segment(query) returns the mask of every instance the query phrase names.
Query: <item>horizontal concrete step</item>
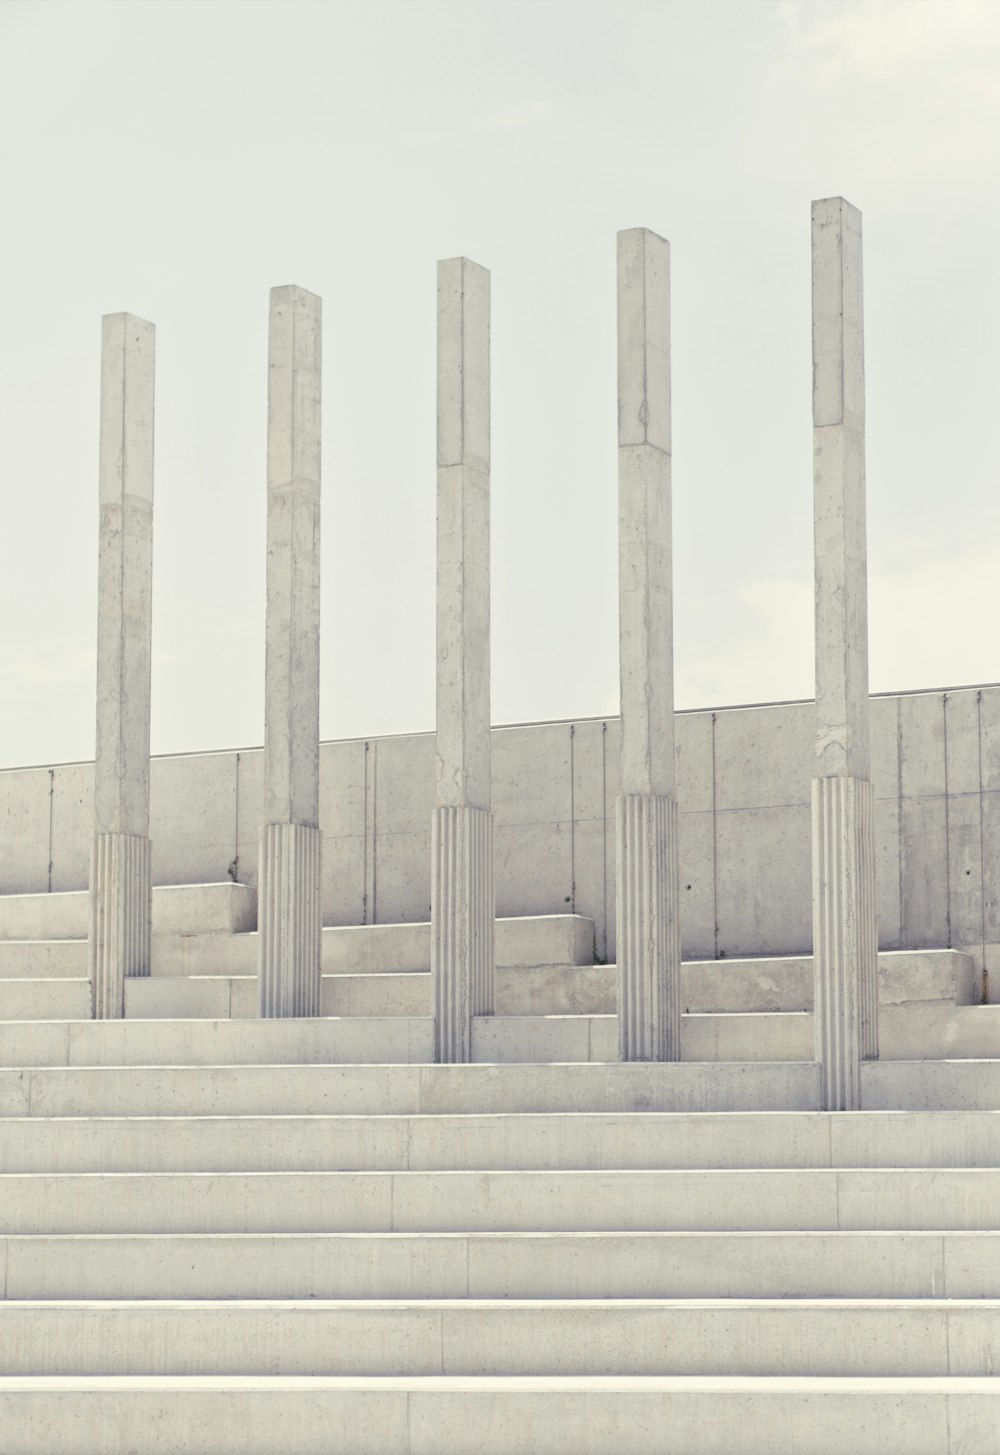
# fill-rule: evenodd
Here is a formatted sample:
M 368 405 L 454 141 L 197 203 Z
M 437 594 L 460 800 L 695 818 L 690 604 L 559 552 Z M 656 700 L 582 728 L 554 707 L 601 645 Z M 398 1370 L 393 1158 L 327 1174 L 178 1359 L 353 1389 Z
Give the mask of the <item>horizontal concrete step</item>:
M 693 1013 L 805 1012 L 813 1008 L 813 964 L 811 956 L 685 962 L 682 968 L 681 1002 L 683 1010 Z M 613 965 L 577 966 L 572 974 L 565 966 L 553 964 L 522 971 L 511 969 L 498 973 L 496 983 L 496 1013 L 507 1015 L 610 1015 L 616 1011 L 617 967 Z M 952 950 L 888 951 L 879 954 L 880 999 L 883 1007 L 918 1002 L 974 1003 L 981 999 L 973 956 Z
M 0 1226 L 7 1234 L 173 1232 L 268 1232 L 768 1231 L 995 1231 L 1000 1200 L 1000 1169 L 686 1170 L 660 1171 L 524 1171 L 404 1172 L 0 1174 Z
M 492 1065 L 436 1066 L 423 1064 L 210 1066 L 45 1066 L 0 1070 L 0 1116 L 132 1116 L 371 1114 L 514 1112 L 599 1112 L 816 1111 L 819 1106 L 819 1072 L 815 1063 L 719 1063 L 668 1064 Z M 864 1106 L 871 1110 L 918 1110 L 993 1111 L 1000 1106 L 1000 1060 L 870 1062 L 861 1069 Z
M 355 974 L 430 971 L 430 925 L 426 923 L 324 927 L 321 943 L 322 966 L 324 974 Z M 595 940 L 594 921 L 579 915 L 550 915 L 497 919 L 495 934 L 496 963 L 500 966 L 526 966 L 558 963 L 592 964 Z M 176 975 L 208 974 L 255 975 L 258 951 L 256 934 L 214 941 L 204 936 L 161 936 L 155 938 L 153 950 L 153 973 Z
M 248 886 L 227 881 L 223 883 L 154 887 L 152 899 L 152 926 L 154 934 L 229 934 L 256 929 L 256 891 Z M 87 890 L 41 894 L 0 895 L 0 941 L 51 941 L 85 939 L 89 933 L 90 899 Z
M 0 1302 L 0 1358 L 3 1374 L 108 1375 L 174 1374 L 405 1375 L 683 1375 L 990 1376 L 1000 1362 L 1000 1304 L 986 1300 L 551 1300 L 311 1301 Z
M 812 962 L 809 958 L 791 960 L 693 962 L 682 967 L 682 1002 L 687 1013 L 803 1012 L 812 1008 Z M 617 966 L 565 964 L 497 967 L 495 1012 L 500 1015 L 596 1015 L 616 1013 Z M 892 952 L 880 956 L 882 1002 L 891 1021 L 893 1007 L 919 1003 L 929 1009 L 974 1001 L 975 973 L 972 956 L 946 951 Z M 205 977 L 196 981 L 159 976 L 127 985 L 127 1013 L 138 1017 L 205 1015 L 256 1016 L 257 992 L 254 977 Z M 368 973 L 323 976 L 322 1014 L 327 1015 L 429 1015 L 432 996 L 427 972 Z
M 129 1018 L 123 1022 L 89 1023 L 90 989 L 87 981 L 0 981 L 0 1060 L 9 1065 L 232 1063 L 398 1060 L 429 1059 L 433 1033 L 429 1016 L 364 1015 L 262 1022 L 249 1013 L 232 1018 L 231 981 L 133 981 L 127 988 Z M 474 1060 L 487 1063 L 608 1062 L 617 1059 L 617 1022 L 614 1016 L 497 1016 L 476 1018 L 473 1036 Z M 1000 1005 L 950 1006 L 940 1002 L 885 1007 L 880 1016 L 880 1053 L 883 1060 L 1000 1058 Z M 681 1054 L 684 1062 L 802 1062 L 814 1057 L 814 1027 L 811 1013 L 695 1014 L 682 1016 Z M 184 1009 L 219 1011 L 178 1020 L 168 1013 Z M 134 1010 L 153 1009 L 153 1018 L 136 1019 Z M 256 997 L 256 985 L 248 980 L 241 989 Z M 343 977 L 363 984 L 383 977 Z M 385 977 L 419 982 L 424 976 Z
M 555 1170 L 843 1167 L 1000 1167 L 1000 1112 L 893 1112 L 577 1113 L 544 1114 L 224 1116 L 146 1117 L 29 1117 L 0 1119 L 0 1167 L 6 1172 L 167 1172 L 258 1171 Z
M 12 1021 L 0 1023 L 0 1065 L 11 1067 L 198 1064 L 202 1065 L 427 1062 L 433 1053 L 432 1024 L 429 1018 L 376 1018 L 263 1020 L 229 1020 Z
M 11 1300 L 200 1299 L 624 1299 L 739 1298 L 1000 1299 L 1000 1233 L 840 1232 L 792 1233 L 607 1233 L 371 1234 L 14 1236 L 0 1239 L 0 1259 L 5 1257 L 6 1277 L 0 1296 Z
M 882 1060 L 1000 1057 L 1000 1005 L 957 1006 L 940 1001 L 884 1006 L 879 1013 L 879 1049 Z M 617 1022 L 615 1016 L 509 1016 L 479 1017 L 474 1025 L 474 1059 L 495 1062 L 610 1061 L 617 1057 Z M 683 1061 L 803 1061 L 814 1057 L 814 1024 L 811 1012 L 684 1014 L 681 1021 L 681 1053 Z
M 522 1066 L 396 1064 L 86 1066 L 3 1069 L 0 1055 L 0 1116 L 97 1116 L 389 1114 L 491 1112 L 770 1111 L 817 1110 L 820 1078 L 815 1063 L 542 1065 Z M 982 1067 L 991 1063 L 966 1063 L 981 1068 L 976 1086 L 984 1097 L 1000 1080 Z M 922 1063 L 915 1063 L 913 1095 L 925 1095 Z M 0 1035 L 25 1032 L 26 1026 L 0 1027 Z M 55 1023 L 42 1029 L 59 1032 Z
M 163 961 L 163 940 L 157 940 L 156 974 L 126 982 L 124 1012 L 133 1017 L 257 1017 L 256 967 L 242 940 L 187 936 L 172 965 Z M 800 957 L 788 960 L 710 960 L 684 965 L 681 993 L 686 1014 L 803 1013 L 812 1005 L 812 961 Z M 43 944 L 0 943 L 0 1020 L 40 1020 L 88 1015 L 86 980 L 86 946 L 68 941 Z M 500 966 L 496 970 L 496 1015 L 501 1016 L 607 1016 L 616 1010 L 617 968 L 613 965 L 579 965 L 569 962 L 546 965 Z M 895 1007 L 922 1006 L 934 1034 L 938 1025 L 933 1011 L 977 1000 L 973 957 L 950 950 L 884 953 L 880 958 L 882 1003 L 890 1030 Z M 323 977 L 322 1012 L 326 1016 L 426 1016 L 431 1008 L 431 987 L 427 970 L 379 970 L 370 966 L 361 972 L 326 973 Z M 577 933 L 571 917 L 555 917 L 553 934 Z M 232 957 L 246 961 L 246 973 L 223 972 Z M 74 977 L 79 984 L 59 990 L 47 982 Z M 204 972 L 191 973 L 191 960 L 204 960 Z M 31 982 L 38 984 L 38 994 L 31 995 Z
M 120 1455 L 123 1450 L 149 1455 L 393 1455 L 526 1455 L 755 1455 L 779 1449 L 800 1455 L 988 1455 L 1000 1417 L 1000 1390 L 996 1378 L 864 1378 L 697 1376 L 468 1377 L 378 1378 L 268 1376 L 144 1376 L 127 1377 L 0 1377 L 0 1424 L 17 1455 Z
M 324 927 L 321 938 L 322 967 L 325 974 L 400 973 L 430 971 L 430 927 L 427 923 Z M 171 919 L 155 921 L 152 948 L 152 974 L 251 976 L 257 973 L 258 943 L 244 916 L 238 933 L 225 932 L 219 925 L 211 933 L 171 926 Z M 552 915 L 497 919 L 495 949 L 498 967 L 560 964 L 591 965 L 594 957 L 594 921 L 578 915 Z M 88 975 L 87 923 L 85 918 L 73 939 L 58 935 L 0 939 L 0 978 L 31 979 L 46 975 L 67 975 L 82 978 Z M 156 894 L 201 894 L 208 890 L 245 890 L 245 886 L 233 885 L 155 890 Z M 13 900 L 49 901 L 62 896 L 9 896 Z

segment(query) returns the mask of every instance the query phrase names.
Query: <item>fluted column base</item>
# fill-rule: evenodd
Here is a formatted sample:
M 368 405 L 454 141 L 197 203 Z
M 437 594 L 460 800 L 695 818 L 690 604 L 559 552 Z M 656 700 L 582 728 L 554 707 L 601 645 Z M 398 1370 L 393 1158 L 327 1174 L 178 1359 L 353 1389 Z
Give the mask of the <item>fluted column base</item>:
M 302 824 L 272 823 L 261 826 L 259 841 L 258 922 L 259 937 L 259 1013 L 262 1018 L 307 1017 L 320 1015 L 321 981 L 321 830 Z
M 822 1107 L 826 1110 L 853 1110 L 861 1107 L 860 1062 L 878 1058 L 878 975 L 874 832 L 874 797 L 870 781 L 843 776 L 814 779 L 812 789 L 813 873 L 813 903 L 816 1057 L 821 1067 Z
M 676 1061 L 680 1059 L 680 978 L 681 952 L 678 907 L 678 816 L 676 800 L 669 795 L 627 795 L 618 798 L 616 808 L 617 853 L 616 862 L 619 1059 L 623 1061 Z
M 432 814 L 432 903 L 431 970 L 436 1062 L 469 1062 L 472 1058 L 472 1022 L 475 1015 L 492 1015 L 494 1006 L 494 953 L 495 907 L 492 812 L 470 807 L 438 807 Z
M 124 1014 L 124 981 L 126 976 L 142 977 L 150 974 L 151 878 L 151 845 L 148 837 L 123 833 L 95 834 L 91 864 L 89 962 L 94 1019 L 121 1018 Z

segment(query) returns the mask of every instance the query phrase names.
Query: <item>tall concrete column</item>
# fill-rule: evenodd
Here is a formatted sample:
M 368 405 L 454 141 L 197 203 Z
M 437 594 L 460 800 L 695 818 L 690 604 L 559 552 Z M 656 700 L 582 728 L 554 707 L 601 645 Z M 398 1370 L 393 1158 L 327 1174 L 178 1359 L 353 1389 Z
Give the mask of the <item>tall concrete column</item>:
M 149 784 L 155 330 L 152 324 L 128 314 L 105 315 L 102 324 L 101 408 L 99 460 L 100 497 L 95 795 L 95 826 L 90 879 L 91 918 L 89 942 L 89 966 L 95 1018 L 115 1018 L 124 1015 L 124 978 L 150 973 L 151 868 L 149 830 Z
M 840 197 L 812 203 L 812 289 L 816 678 L 816 771 L 812 791 L 816 1055 L 822 1069 L 823 1108 L 855 1109 L 861 1106 L 860 1062 L 877 1058 L 878 971 L 874 852 L 874 804 L 870 778 L 865 474 L 865 430 L 861 213 Z
M 616 813 L 617 845 L 616 868 L 619 1055 L 622 1061 L 668 1061 L 680 1059 L 680 951 L 673 689 L 671 524 L 671 438 L 669 326 L 669 243 L 647 229 L 632 229 L 618 233 L 618 395 L 621 790 Z
M 320 1014 L 321 936 L 319 793 L 320 440 L 321 436 L 321 299 L 300 287 L 286 286 L 270 290 L 267 477 L 267 562 L 264 777 L 259 852 L 258 915 L 259 941 L 259 1007 L 261 1017 L 314 1016 Z
M 490 732 L 490 280 L 488 270 L 461 257 L 438 264 L 436 805 L 432 819 L 432 980 L 436 1060 L 461 1063 L 472 1060 L 472 1017 L 493 1013 L 495 904 L 491 799 Z

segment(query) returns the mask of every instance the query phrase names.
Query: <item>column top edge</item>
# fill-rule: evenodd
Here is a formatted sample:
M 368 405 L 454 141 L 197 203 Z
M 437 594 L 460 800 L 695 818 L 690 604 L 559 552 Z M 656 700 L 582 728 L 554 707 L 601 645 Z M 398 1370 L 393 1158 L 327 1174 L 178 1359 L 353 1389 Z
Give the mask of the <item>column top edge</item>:
M 459 255 L 438 260 L 437 267 L 439 271 L 446 268 L 458 266 L 464 269 L 473 269 L 489 277 L 489 269 L 483 265 L 464 255 Z
M 270 296 L 273 300 L 277 295 L 283 294 L 300 298 L 318 303 L 322 301 L 320 295 L 298 284 L 289 283 L 289 284 L 271 286 Z
M 641 226 L 618 230 L 616 236 L 619 242 L 636 234 L 651 238 L 669 248 L 670 244 L 668 239 L 651 228 Z

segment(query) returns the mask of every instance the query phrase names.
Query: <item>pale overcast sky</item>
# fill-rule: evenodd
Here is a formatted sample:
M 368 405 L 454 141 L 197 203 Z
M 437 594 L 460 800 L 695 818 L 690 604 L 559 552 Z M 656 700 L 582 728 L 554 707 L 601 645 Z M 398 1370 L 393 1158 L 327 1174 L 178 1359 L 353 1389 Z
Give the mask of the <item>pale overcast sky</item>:
M 93 755 L 100 315 L 128 309 L 157 324 L 153 752 L 258 744 L 262 740 L 267 302 L 270 285 L 296 282 L 324 296 L 323 737 L 431 729 L 434 709 L 434 338 L 436 259 L 465 253 L 493 272 L 493 721 L 614 713 L 617 706 L 615 380 L 615 231 L 643 224 L 669 237 L 672 247 L 676 686 L 678 708 L 811 695 L 812 686 L 809 200 L 841 193 L 864 211 L 872 690 L 1000 680 L 1000 498 L 996 438 L 1000 384 L 1000 2 L 991 0 L 381 0 L 0 0 L 0 173 L 4 218 L 0 283 L 0 475 L 5 503 L 0 545 L 0 766 Z

